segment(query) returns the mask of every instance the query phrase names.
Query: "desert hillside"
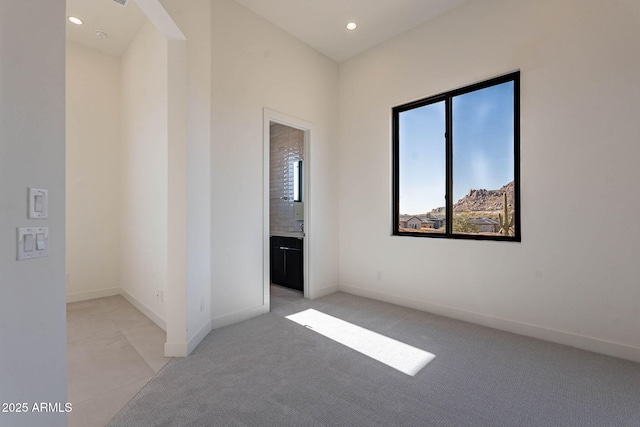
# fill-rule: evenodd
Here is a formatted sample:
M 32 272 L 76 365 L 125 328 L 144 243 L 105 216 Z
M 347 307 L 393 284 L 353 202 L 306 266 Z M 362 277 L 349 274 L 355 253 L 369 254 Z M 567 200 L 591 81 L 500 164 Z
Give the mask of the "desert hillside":
M 470 190 L 469 193 L 453 205 L 454 212 L 484 212 L 501 211 L 503 208 L 503 194 L 507 192 L 507 202 L 511 211 L 514 205 L 514 183 L 513 181 L 496 190 L 475 189 Z M 445 208 L 441 207 L 433 210 L 431 214 L 444 214 Z

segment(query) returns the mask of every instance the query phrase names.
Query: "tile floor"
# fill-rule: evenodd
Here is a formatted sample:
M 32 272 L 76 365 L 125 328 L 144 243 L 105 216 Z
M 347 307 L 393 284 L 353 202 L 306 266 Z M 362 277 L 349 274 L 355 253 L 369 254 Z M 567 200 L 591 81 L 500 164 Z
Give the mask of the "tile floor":
M 120 295 L 67 304 L 67 346 L 68 398 L 74 408 L 68 415 L 68 426 L 103 427 L 170 359 L 163 356 L 166 333 L 145 316 Z

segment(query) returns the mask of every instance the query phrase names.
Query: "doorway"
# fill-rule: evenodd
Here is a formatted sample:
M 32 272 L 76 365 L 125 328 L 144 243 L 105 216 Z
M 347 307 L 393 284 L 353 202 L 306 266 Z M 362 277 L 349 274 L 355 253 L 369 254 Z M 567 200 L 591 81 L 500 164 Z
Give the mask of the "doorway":
M 166 27 L 176 26 L 170 18 L 157 25 L 158 15 L 168 16 L 158 1 L 130 1 L 127 6 L 83 0 L 67 7 L 86 20 L 87 29 L 94 30 L 89 24 L 100 21 L 107 32 L 112 34 L 108 16 L 136 16 L 137 29 L 116 54 L 82 38 L 67 41 L 66 146 L 66 208 L 67 325 L 68 394 L 74 410 L 68 417 L 72 425 L 105 425 L 144 384 L 168 362 L 170 356 L 187 356 L 186 335 L 183 347 L 176 351 L 168 344 L 177 341 L 175 330 L 186 331 L 176 320 L 186 316 L 186 304 L 174 297 L 185 284 L 170 279 L 172 272 L 183 268 L 178 263 L 186 249 L 178 242 L 186 232 L 186 222 L 179 215 L 186 207 L 186 188 L 180 187 L 186 180 L 186 170 L 177 166 L 186 155 L 186 132 L 180 132 L 186 122 L 184 100 L 186 96 L 186 41 L 174 37 Z M 104 399 L 105 395 L 119 398 Z
M 125 38 L 117 53 L 93 46 L 82 30 L 67 46 L 67 61 L 76 65 L 67 68 L 67 95 L 67 302 L 121 295 L 168 334 L 163 347 L 167 356 L 186 356 L 186 302 L 181 298 L 186 287 L 186 182 L 186 80 L 186 39 L 161 4 L 155 0 L 139 0 L 122 5 L 112 2 L 67 0 L 67 10 L 85 17 L 88 33 L 93 33 L 90 23 L 101 22 L 108 33 L 115 17 L 130 17 L 135 25 L 130 38 Z
M 310 190 L 309 174 L 310 166 L 310 144 L 311 124 L 272 110 L 264 109 L 264 192 L 263 245 L 264 303 L 270 309 L 271 303 L 271 285 L 273 276 L 275 285 L 287 290 L 290 295 L 295 295 L 296 290 L 303 297 L 308 298 L 312 284 L 309 280 L 309 240 L 312 235 L 309 222 Z

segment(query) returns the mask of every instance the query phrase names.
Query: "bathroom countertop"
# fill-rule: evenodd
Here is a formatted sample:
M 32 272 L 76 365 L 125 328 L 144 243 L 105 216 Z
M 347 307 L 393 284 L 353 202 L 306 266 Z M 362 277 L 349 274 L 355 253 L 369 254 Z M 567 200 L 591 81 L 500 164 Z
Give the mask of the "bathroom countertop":
M 303 232 L 275 232 L 270 234 L 271 236 L 284 237 L 288 237 L 301 238 L 305 237 Z

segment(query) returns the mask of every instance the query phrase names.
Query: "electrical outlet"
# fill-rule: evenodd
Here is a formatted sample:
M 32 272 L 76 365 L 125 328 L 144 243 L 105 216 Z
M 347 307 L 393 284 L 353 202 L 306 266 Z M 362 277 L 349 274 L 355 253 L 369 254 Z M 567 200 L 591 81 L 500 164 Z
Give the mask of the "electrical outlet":
M 382 277 L 382 273 L 381 271 L 377 271 L 377 280 L 380 281 L 381 281 Z
M 200 301 L 200 311 L 203 312 L 204 310 L 204 308 L 205 300 L 203 296 Z
M 164 302 L 164 294 L 163 290 L 160 290 L 160 300 L 163 304 Z

